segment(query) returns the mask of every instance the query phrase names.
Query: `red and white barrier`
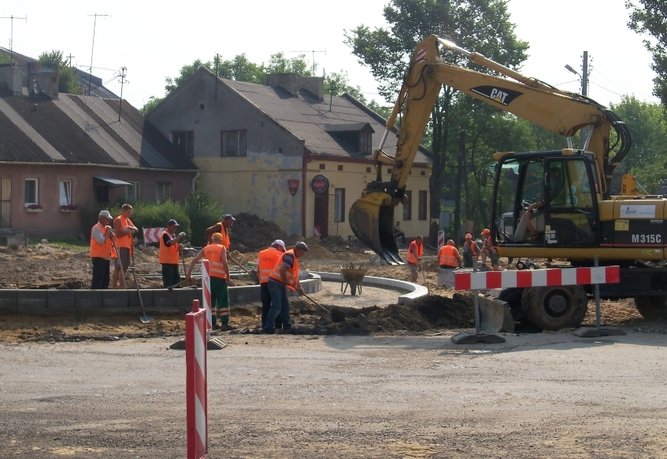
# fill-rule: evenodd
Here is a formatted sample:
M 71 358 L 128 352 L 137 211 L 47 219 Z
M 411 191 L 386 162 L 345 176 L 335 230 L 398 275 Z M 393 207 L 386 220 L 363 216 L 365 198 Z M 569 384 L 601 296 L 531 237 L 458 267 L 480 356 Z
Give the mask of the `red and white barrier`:
M 201 273 L 202 295 L 202 308 L 206 310 L 207 326 L 208 331 L 212 330 L 212 307 L 211 302 L 210 279 L 210 269 L 209 260 L 203 258 L 201 265 Z
M 439 230 L 438 233 L 437 238 L 438 236 L 437 245 L 438 249 L 442 247 L 445 243 L 445 231 L 443 230 Z
M 620 269 L 618 265 L 611 266 L 571 268 L 560 269 L 556 268 L 547 269 L 471 272 L 455 272 L 454 288 L 458 290 L 470 290 L 504 288 L 519 288 L 549 286 L 582 285 L 610 283 L 620 283 Z
M 186 399 L 187 421 L 187 459 L 200 459 L 207 456 L 208 448 L 207 411 L 207 338 L 206 315 L 204 310 L 199 308 L 199 301 L 194 299 L 192 312 L 186 314 Z
M 165 229 L 164 227 L 155 227 L 153 228 L 142 228 L 143 237 L 144 241 L 144 245 L 154 243 L 159 243 L 159 239 L 160 235 Z

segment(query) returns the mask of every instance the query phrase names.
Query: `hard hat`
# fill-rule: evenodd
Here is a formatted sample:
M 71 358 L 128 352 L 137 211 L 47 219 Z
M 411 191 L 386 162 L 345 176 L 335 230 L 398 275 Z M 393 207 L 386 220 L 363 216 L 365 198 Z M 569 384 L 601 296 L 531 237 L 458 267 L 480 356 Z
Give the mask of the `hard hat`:
M 103 217 L 112 220 L 113 218 L 108 210 L 103 210 L 99 212 L 98 218 L 102 218 Z
M 306 243 L 302 241 L 298 241 L 295 245 L 295 249 L 301 249 L 307 251 L 309 250 L 309 249 Z
M 482 235 L 487 236 L 491 234 L 490 230 L 488 228 L 484 228 L 481 233 Z
M 281 248 L 284 252 L 286 249 L 286 247 L 284 241 L 280 239 L 277 239 L 270 245 L 275 248 Z

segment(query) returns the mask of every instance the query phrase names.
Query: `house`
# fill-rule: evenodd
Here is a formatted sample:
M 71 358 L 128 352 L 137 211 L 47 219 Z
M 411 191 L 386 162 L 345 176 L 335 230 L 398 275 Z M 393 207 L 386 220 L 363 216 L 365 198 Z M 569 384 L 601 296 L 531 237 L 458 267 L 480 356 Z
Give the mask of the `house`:
M 138 110 L 117 98 L 105 98 L 58 93 L 58 74 L 34 62 L 0 65 L 0 233 L 20 232 L 38 238 L 82 235 L 95 222 L 99 209 L 118 202 L 184 200 L 191 191 L 197 171 L 193 163 L 143 118 Z
M 149 113 L 146 118 L 198 166 L 202 190 L 220 203 L 228 213 L 249 212 L 276 223 L 288 234 L 309 237 L 350 236 L 352 232 L 348 220 L 348 210 L 369 181 L 375 180 L 376 174 L 373 152 L 379 147 L 385 128 L 385 120 L 349 95 L 334 97 L 323 94 L 323 78 L 282 74 L 270 75 L 267 86 L 219 78 L 207 69 L 201 67 Z M 395 216 L 408 236 L 428 233 L 428 224 L 430 162 L 425 149 L 419 149 L 408 181 L 407 202 L 396 209 Z M 393 154 L 397 140 L 396 133 L 389 132 L 383 149 Z M 383 179 L 387 179 L 390 168 L 383 166 Z

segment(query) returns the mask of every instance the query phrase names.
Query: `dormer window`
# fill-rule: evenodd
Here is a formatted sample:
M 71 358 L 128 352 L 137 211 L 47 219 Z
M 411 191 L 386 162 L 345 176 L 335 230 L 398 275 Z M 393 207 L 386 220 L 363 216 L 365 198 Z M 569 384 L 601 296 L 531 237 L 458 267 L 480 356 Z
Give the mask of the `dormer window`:
M 330 134 L 344 149 L 356 154 L 367 155 L 372 154 L 372 135 L 374 131 L 369 123 L 351 123 L 347 124 L 330 124 L 325 126 L 326 132 Z

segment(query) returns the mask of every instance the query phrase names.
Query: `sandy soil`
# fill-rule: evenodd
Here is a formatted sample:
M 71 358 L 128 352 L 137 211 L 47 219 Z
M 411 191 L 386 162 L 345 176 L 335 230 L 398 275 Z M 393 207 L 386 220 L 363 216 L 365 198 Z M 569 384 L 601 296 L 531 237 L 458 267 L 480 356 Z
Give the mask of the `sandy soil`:
M 336 322 L 321 308 L 302 298 L 294 298 L 293 313 L 297 334 L 387 334 L 428 333 L 444 329 L 474 327 L 474 314 L 469 302 L 465 302 L 452 290 L 437 286 L 435 261 L 431 258 L 425 262 L 419 281 L 428 287 L 430 296 L 409 305 L 397 305 L 393 293 L 387 297 L 367 286 L 356 303 L 348 288 L 343 295 L 340 290 L 341 284 L 334 283 L 313 298 L 325 308 L 337 310 Z M 183 316 L 154 316 L 154 321 L 147 325 L 141 323 L 136 315 L 97 315 L 93 317 L 71 316 L 33 316 L 0 314 L 0 342 L 41 341 L 79 341 L 87 339 L 115 340 L 124 338 L 179 335 L 183 333 Z M 0 246 L 0 288 L 85 288 L 89 285 L 90 264 L 86 248 L 41 243 L 16 250 Z M 368 254 L 346 246 L 327 247 L 314 241 L 308 241 L 311 249 L 302 260 L 302 270 L 338 272 L 341 267 L 365 267 L 368 275 L 403 279 L 407 280 L 408 272 L 404 266 L 370 265 Z M 619 301 L 602 301 L 601 306 L 601 320 L 604 325 L 621 326 L 636 330 L 665 330 L 666 324 L 646 322 L 637 311 L 632 300 Z M 161 288 L 160 267 L 155 249 L 135 250 L 135 263 L 140 287 Z M 233 305 L 233 325 L 237 328 L 230 333 L 248 333 L 259 325 L 261 308 L 259 304 Z M 251 269 L 258 253 L 232 251 L 232 268 L 241 272 L 245 269 Z M 594 305 L 591 301 L 584 325 L 595 324 Z M 253 283 L 247 279 L 234 281 L 238 283 Z M 341 313 L 346 319 L 340 321 Z

